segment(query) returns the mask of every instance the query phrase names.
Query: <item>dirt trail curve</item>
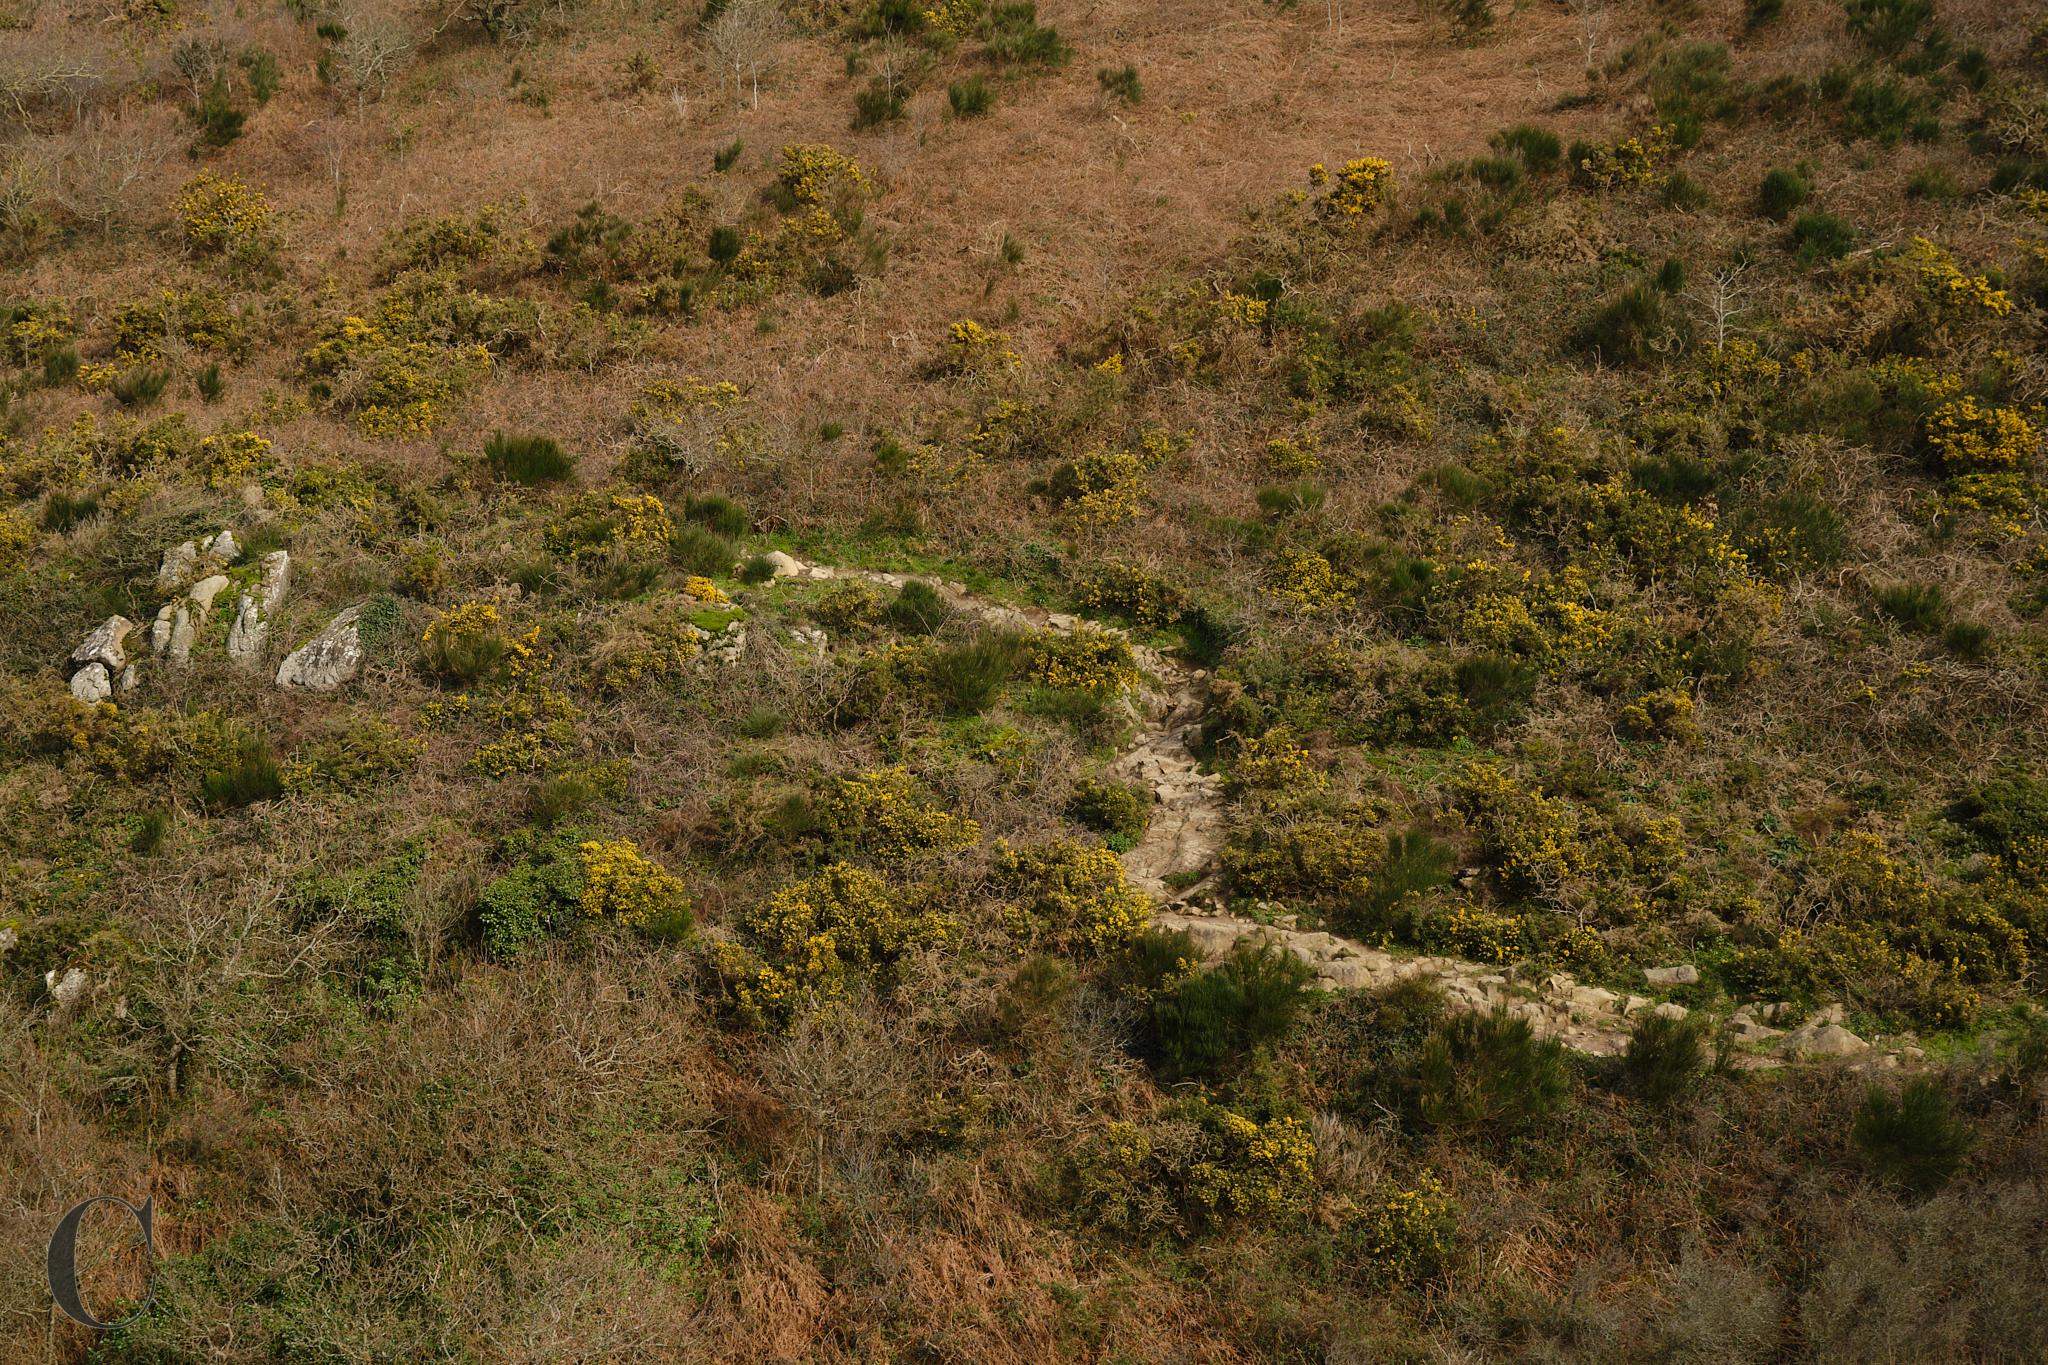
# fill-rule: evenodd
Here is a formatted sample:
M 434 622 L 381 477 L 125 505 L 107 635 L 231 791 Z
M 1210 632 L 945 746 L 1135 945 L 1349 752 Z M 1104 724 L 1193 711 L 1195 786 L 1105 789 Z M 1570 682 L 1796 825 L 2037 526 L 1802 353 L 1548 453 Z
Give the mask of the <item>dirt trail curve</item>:
M 1208 676 L 1107 626 L 1090 623 L 1127 639 L 1146 678 L 1137 698 L 1138 731 L 1110 768 L 1114 775 L 1152 793 L 1154 808 L 1146 835 L 1123 858 L 1130 880 L 1160 903 L 1153 922 L 1165 928 L 1187 931 L 1210 961 L 1226 955 L 1240 940 L 1271 942 L 1310 964 L 1325 989 L 1380 989 L 1404 979 L 1427 978 L 1443 991 L 1453 1008 L 1476 1010 L 1500 1007 L 1529 1020 L 1535 1032 L 1583 1053 L 1605 1056 L 1621 1052 L 1637 1017 L 1646 1011 L 1683 1015 L 1685 1007 L 1581 984 L 1562 972 L 1534 981 L 1507 969 L 1453 958 L 1395 954 L 1323 932 L 1265 924 L 1226 912 L 1211 873 L 1228 828 L 1220 778 L 1202 772 L 1189 742 L 1207 705 Z M 989 602 L 960 585 L 922 575 L 829 567 L 778 554 L 772 556 L 778 578 L 852 579 L 897 589 L 914 580 L 927 584 L 952 608 L 996 627 L 1071 630 L 1084 624 L 1078 616 Z M 1867 1065 L 1897 1066 L 1897 1055 L 1872 1051 L 1839 1026 L 1839 1016 L 1822 1017 L 1791 1031 L 1767 1027 L 1744 1008 L 1729 1018 L 1739 1042 L 1770 1043 L 1789 1057 L 1854 1056 Z M 1744 1054 L 1742 1066 L 1773 1066 L 1777 1059 Z

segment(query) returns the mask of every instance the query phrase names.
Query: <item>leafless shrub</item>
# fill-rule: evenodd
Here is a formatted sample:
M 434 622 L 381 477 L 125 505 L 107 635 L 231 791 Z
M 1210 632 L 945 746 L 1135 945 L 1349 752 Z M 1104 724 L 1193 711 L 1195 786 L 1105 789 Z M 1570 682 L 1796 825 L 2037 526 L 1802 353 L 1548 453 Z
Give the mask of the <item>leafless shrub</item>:
M 345 19 L 346 36 L 333 47 L 337 82 L 353 94 L 359 118 L 369 100 L 380 97 L 393 80 L 403 71 L 421 44 L 412 29 L 391 15 L 373 12 L 360 12 Z
M 761 78 L 775 68 L 775 48 L 784 34 L 784 20 L 777 0 L 733 0 L 722 9 L 706 31 L 706 44 L 721 82 L 731 80 L 735 101 L 745 97 L 758 106 Z
M 53 196 L 65 214 L 76 222 L 99 230 L 114 226 L 136 201 L 137 191 L 163 162 L 170 140 L 138 119 L 104 111 L 89 119 L 69 140 L 57 162 Z

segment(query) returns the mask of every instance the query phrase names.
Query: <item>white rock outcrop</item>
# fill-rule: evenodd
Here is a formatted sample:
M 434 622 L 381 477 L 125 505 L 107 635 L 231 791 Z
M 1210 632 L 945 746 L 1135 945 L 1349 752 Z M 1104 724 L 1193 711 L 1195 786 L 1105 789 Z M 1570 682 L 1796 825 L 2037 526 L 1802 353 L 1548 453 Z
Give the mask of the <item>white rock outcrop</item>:
M 321 632 L 287 656 L 278 669 L 276 680 L 278 686 L 316 691 L 330 691 L 353 679 L 359 674 L 365 660 L 358 621 L 364 605 L 358 603 L 339 612 Z
M 227 653 L 231 660 L 245 667 L 260 663 L 268 640 L 273 616 L 287 594 L 289 577 L 289 555 L 285 550 L 267 552 L 260 560 L 260 576 L 254 592 L 241 594 L 227 640 Z

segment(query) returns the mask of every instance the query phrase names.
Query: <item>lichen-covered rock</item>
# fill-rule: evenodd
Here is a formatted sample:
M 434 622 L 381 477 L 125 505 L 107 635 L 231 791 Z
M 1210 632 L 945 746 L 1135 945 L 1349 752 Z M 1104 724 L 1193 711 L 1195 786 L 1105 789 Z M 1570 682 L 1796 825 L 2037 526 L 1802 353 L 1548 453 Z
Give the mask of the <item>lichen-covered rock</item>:
M 118 673 L 128 662 L 125 646 L 126 638 L 134 628 L 134 622 L 116 614 L 90 632 L 71 653 L 70 661 L 74 666 L 96 663 L 103 665 L 110 675 Z
M 357 604 L 342 611 L 317 635 L 286 657 L 275 678 L 278 686 L 318 691 L 333 690 L 356 677 L 365 661 L 358 623 L 363 605 Z
M 243 594 L 238 601 L 235 619 L 230 627 L 226 652 L 232 661 L 245 666 L 260 664 L 269 636 L 272 617 L 286 594 L 289 575 L 289 557 L 287 551 L 279 550 L 266 553 L 260 561 L 260 576 L 254 592 Z
M 91 705 L 108 699 L 112 693 L 112 677 L 104 664 L 95 661 L 87 664 L 72 674 L 69 685 L 72 695 L 81 702 Z

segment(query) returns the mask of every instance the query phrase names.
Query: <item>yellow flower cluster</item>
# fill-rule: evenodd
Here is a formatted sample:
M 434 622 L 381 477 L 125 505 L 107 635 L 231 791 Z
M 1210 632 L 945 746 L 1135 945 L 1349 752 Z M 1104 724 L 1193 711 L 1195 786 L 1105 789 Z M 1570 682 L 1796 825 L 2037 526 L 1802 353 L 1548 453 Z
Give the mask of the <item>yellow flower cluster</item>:
M 683 412 L 702 409 L 718 410 L 746 401 L 739 386 L 729 381 L 707 382 L 695 376 L 687 376 L 680 381 L 663 379 L 646 385 L 631 411 L 636 420 L 653 416 L 672 417 Z
M 1141 936 L 1150 924 L 1150 901 L 1129 883 L 1122 863 L 1111 849 L 1058 840 L 1020 849 L 999 845 L 995 882 L 1010 899 L 1003 916 L 1012 933 L 1029 940 L 1044 935 L 1054 946 L 1073 953 L 1098 954 L 1120 948 Z
M 1579 816 L 1569 802 L 1545 796 L 1540 788 L 1521 789 L 1494 763 L 1473 762 L 1460 777 L 1457 800 L 1486 843 L 1496 872 L 1510 891 L 1520 894 L 1548 891 L 1588 870 L 1588 852 L 1580 841 Z
M 1231 769 L 1231 782 L 1238 788 L 1293 791 L 1319 790 L 1328 783 L 1325 774 L 1315 766 L 1307 750 L 1298 743 L 1285 727 L 1276 727 L 1262 735 L 1242 741 Z
M 1427 917 L 1420 929 L 1424 943 L 1433 950 L 1475 961 L 1504 965 L 1516 961 L 1523 955 L 1526 927 L 1521 917 L 1493 912 L 1471 902 L 1466 902 Z
M 1215 1158 L 1196 1162 L 1189 1171 L 1189 1193 L 1211 1216 L 1273 1219 L 1305 1208 L 1313 1194 L 1315 1146 L 1308 1130 L 1299 1120 L 1282 1116 L 1262 1124 L 1227 1110 L 1220 1117 L 1218 1137 L 1222 1148 Z
M 1265 463 L 1268 470 L 1276 476 L 1284 478 L 1297 478 L 1316 473 L 1322 468 L 1317 439 L 1311 435 L 1298 440 L 1287 438 L 1276 438 L 1268 442 L 1265 449 Z
M 60 303 L 37 302 L 18 307 L 18 314 L 4 334 L 4 356 L 13 365 L 24 366 L 39 363 L 46 352 L 71 340 L 74 335 L 74 325 L 68 309 Z
M 819 825 L 831 844 L 892 862 L 929 854 L 960 851 L 975 846 L 982 830 L 974 819 L 943 810 L 923 797 L 913 776 L 901 765 L 838 779 L 831 794 L 820 801 Z
M 37 538 L 37 524 L 28 516 L 14 510 L 0 510 L 0 572 L 11 572 L 24 566 Z
M 2019 410 L 2006 407 L 1981 407 L 1972 395 L 1964 394 L 1937 407 L 1926 421 L 1926 439 L 1945 469 L 1953 472 L 2011 470 L 2031 466 L 2039 448 L 2039 435 Z
M 579 845 L 578 859 L 584 882 L 578 903 L 584 915 L 628 926 L 638 926 L 671 919 L 687 910 L 688 901 L 683 883 L 660 864 L 644 856 L 632 839 L 605 841 L 585 841 Z
M 871 184 L 854 159 L 827 145 L 819 144 L 790 144 L 782 148 L 779 182 L 799 204 L 822 205 L 838 191 L 865 191 Z
M 262 246 L 273 217 L 273 209 L 263 192 L 242 182 L 238 176 L 220 177 L 206 170 L 185 185 L 174 204 L 188 244 L 196 250 L 234 255 L 245 254 Z
M 1333 178 L 1320 163 L 1310 169 L 1311 183 L 1319 188 L 1327 184 L 1329 190 L 1322 202 L 1325 210 L 1349 217 L 1362 216 L 1379 206 L 1393 181 L 1391 164 L 1380 158 L 1356 158 L 1346 162 Z
M 1320 613 L 1335 611 L 1350 605 L 1352 596 L 1349 580 L 1339 575 L 1327 558 L 1313 551 L 1295 550 L 1284 553 L 1280 558 L 1275 593 L 1282 600 L 1305 612 Z
M 1077 459 L 1060 483 L 1066 509 L 1080 527 L 1110 527 L 1136 520 L 1145 491 L 1143 478 L 1145 460 L 1132 451 L 1098 447 Z
M 1649 740 L 1669 740 L 1689 743 L 1698 738 L 1693 697 L 1689 693 L 1673 689 L 1661 689 L 1645 693 L 1622 708 L 1619 717 L 1619 728 L 1631 738 Z
M 1110 695 L 1136 688 L 1142 679 L 1129 644 L 1122 636 L 1085 624 L 1067 632 L 1045 631 L 1033 638 L 1031 676 L 1035 681 L 1050 688 Z
M 987 327 L 974 319 L 961 319 L 949 324 L 947 339 L 932 369 L 941 374 L 959 374 L 996 368 L 1013 367 L 1021 363 L 1021 358 L 1010 346 L 1008 337 L 1001 331 Z
M 828 999 L 843 993 L 848 970 L 882 968 L 914 948 L 943 941 L 952 928 L 943 915 L 906 909 L 881 878 L 847 863 L 834 863 L 815 876 L 790 885 L 743 917 L 742 927 L 760 946 L 760 951 L 730 943 L 719 945 L 717 965 L 739 1010 L 765 1025 L 786 1028 L 803 998 Z
M 700 603 L 711 605 L 730 605 L 731 599 L 710 579 L 702 576 L 692 575 L 685 580 L 681 589 L 684 595 Z
M 1399 1284 L 1416 1284 L 1435 1277 L 1449 1260 L 1455 1247 L 1456 1205 L 1441 1182 L 1430 1172 L 1422 1171 L 1411 1188 L 1388 1184 L 1357 1216 L 1364 1249 L 1373 1261 L 1376 1274 L 1385 1279 Z
M 437 614 L 424 631 L 421 638 L 423 644 L 432 644 L 437 638 L 497 634 L 502 623 L 498 609 L 493 603 L 481 601 L 469 601 L 449 610 Z
M 1654 181 L 1658 166 L 1676 146 L 1675 129 L 1672 125 L 1656 125 L 1644 136 L 1626 138 L 1581 160 L 1578 169 L 1587 178 L 1600 187 L 1607 189 L 1647 185 Z
M 210 435 L 200 442 L 193 460 L 194 470 L 208 486 L 217 489 L 232 488 L 268 472 L 274 464 L 271 454 L 272 442 L 247 430 Z
M 1908 243 L 1906 253 L 1923 283 L 1938 303 L 1962 309 L 1978 309 L 1997 317 L 2009 315 L 2014 307 L 2007 291 L 1993 287 L 1987 276 L 1972 276 L 1961 270 L 1947 251 L 1927 238 L 1915 236 Z

